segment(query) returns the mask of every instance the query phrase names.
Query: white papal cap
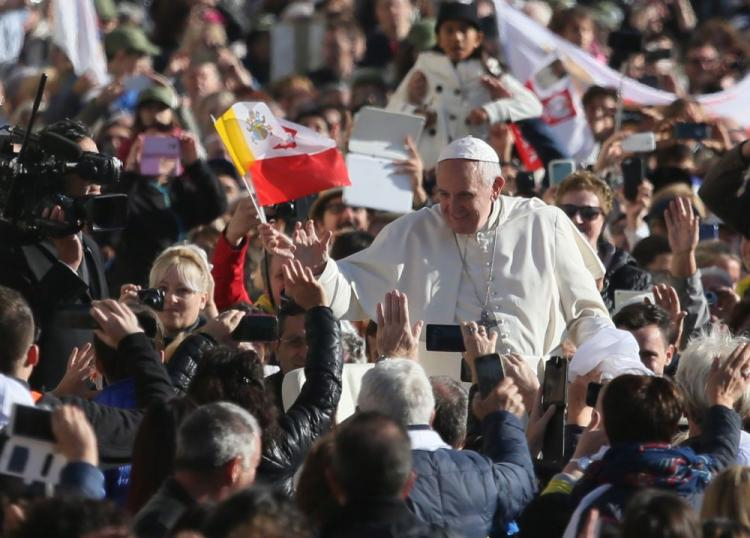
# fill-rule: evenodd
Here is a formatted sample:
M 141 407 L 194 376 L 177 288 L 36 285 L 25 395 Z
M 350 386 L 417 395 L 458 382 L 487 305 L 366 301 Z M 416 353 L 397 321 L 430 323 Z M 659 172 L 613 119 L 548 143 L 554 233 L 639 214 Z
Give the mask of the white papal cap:
M 499 163 L 499 159 L 497 153 L 492 147 L 482 140 L 471 136 L 468 136 L 455 140 L 448 145 L 441 151 L 438 162 L 450 159 L 463 159 L 477 161 Z

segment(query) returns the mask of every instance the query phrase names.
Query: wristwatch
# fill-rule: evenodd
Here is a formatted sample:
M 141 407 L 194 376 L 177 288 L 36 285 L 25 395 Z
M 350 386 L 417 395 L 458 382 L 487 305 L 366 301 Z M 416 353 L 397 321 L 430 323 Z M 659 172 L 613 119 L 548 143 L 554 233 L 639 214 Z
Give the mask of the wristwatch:
M 585 472 L 592 462 L 591 457 L 583 456 L 579 458 L 570 459 L 570 463 L 574 463 L 581 472 Z

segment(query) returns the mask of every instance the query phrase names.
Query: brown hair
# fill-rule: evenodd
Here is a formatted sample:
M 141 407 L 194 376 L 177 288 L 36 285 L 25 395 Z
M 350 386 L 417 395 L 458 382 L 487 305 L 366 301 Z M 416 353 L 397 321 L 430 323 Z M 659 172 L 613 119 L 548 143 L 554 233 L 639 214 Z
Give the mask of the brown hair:
M 678 429 L 678 424 L 683 412 L 682 398 L 676 385 L 667 379 L 661 377 L 626 374 L 618 377 L 605 386 L 602 402 L 604 427 L 611 444 L 634 442 L 662 442 L 669 443 Z
M 736 466 L 731 466 L 713 478 L 706 490 L 701 510 L 701 519 L 726 518 L 739 522 L 744 525 L 750 527 L 750 506 L 747 501 L 750 496 L 750 467 Z
M 577 171 L 570 175 L 561 182 L 558 187 L 556 197 L 556 202 L 559 206 L 564 195 L 570 192 L 583 191 L 593 192 L 599 199 L 601 208 L 605 215 L 609 214 L 612 208 L 613 200 L 613 193 L 609 186 L 595 174 L 588 171 L 582 170 Z

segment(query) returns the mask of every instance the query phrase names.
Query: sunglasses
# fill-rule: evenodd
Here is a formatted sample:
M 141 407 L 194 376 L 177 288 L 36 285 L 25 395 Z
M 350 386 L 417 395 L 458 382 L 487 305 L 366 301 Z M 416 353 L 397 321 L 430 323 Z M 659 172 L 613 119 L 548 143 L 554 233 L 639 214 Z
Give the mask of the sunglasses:
M 562 204 L 560 207 L 569 218 L 573 219 L 578 213 L 583 220 L 590 221 L 595 219 L 603 213 L 601 208 L 592 206 L 581 206 L 570 204 Z

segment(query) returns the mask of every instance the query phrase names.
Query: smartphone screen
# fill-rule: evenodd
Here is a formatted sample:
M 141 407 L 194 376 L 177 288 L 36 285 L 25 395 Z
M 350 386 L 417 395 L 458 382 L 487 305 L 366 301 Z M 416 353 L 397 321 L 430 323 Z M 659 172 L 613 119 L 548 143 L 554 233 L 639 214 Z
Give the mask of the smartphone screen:
M 674 128 L 673 135 L 675 139 L 684 140 L 703 140 L 711 137 L 711 126 L 705 123 L 699 123 L 685 122 L 683 123 L 675 123 Z
M 567 177 L 573 173 L 576 167 L 574 161 L 569 159 L 565 159 L 563 160 L 551 160 L 548 166 L 549 178 L 550 186 L 559 184 Z
M 12 429 L 13 435 L 26 437 L 49 442 L 56 442 L 51 423 L 51 411 L 31 406 L 17 405 L 13 408 L 15 416 Z
M 645 163 L 643 159 L 639 157 L 631 157 L 623 160 L 621 167 L 623 178 L 623 191 L 625 198 L 629 201 L 635 201 L 638 195 L 638 190 L 645 177 Z
M 699 224 L 699 241 L 715 240 L 719 239 L 719 226 L 716 224 Z
M 274 341 L 278 339 L 278 317 L 270 315 L 247 314 L 242 319 L 231 335 L 235 341 L 247 341 L 270 342 Z
M 504 376 L 500 354 L 495 354 L 479 357 L 475 360 L 475 367 L 477 375 L 477 383 L 480 395 L 483 398 L 487 397 L 492 391 L 502 380 Z
M 428 324 L 426 327 L 426 349 L 430 351 L 455 352 L 461 352 L 465 351 L 460 325 L 454 325 Z
M 171 136 L 152 136 L 148 135 L 144 137 L 142 154 L 140 164 L 140 174 L 149 176 L 164 175 L 170 175 L 172 176 L 181 174 L 180 160 L 181 156 L 180 141 L 175 137 Z
M 587 386 L 586 401 L 586 405 L 590 407 L 595 407 L 598 399 L 598 397 L 603 385 L 600 383 L 594 382 L 590 382 Z
M 543 384 L 542 403 L 544 410 L 553 404 L 559 407 L 564 407 L 567 399 L 567 360 L 563 357 L 552 357 L 547 361 L 544 375 Z

